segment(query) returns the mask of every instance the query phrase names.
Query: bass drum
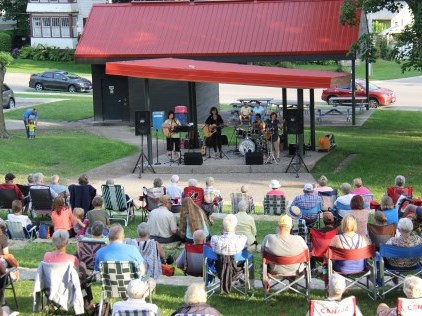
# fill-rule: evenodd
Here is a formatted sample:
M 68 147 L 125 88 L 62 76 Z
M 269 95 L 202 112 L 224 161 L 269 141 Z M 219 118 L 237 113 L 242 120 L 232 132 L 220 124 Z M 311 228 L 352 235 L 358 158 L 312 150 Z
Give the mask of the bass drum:
M 254 140 L 250 139 L 246 139 L 240 143 L 239 147 L 239 151 L 242 156 L 245 156 L 245 153 L 248 152 L 255 152 L 256 148 L 256 145 Z

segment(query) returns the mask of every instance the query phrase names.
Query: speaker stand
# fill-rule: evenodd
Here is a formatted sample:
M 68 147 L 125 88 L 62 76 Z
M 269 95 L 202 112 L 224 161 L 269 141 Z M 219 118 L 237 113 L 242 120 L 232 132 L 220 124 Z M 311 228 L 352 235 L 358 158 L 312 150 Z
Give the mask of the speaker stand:
M 303 142 L 302 137 L 297 137 L 300 135 L 296 134 L 296 145 L 297 143 L 295 154 L 291 159 L 291 160 L 285 172 L 286 174 L 291 166 L 296 173 L 296 178 L 299 178 L 299 172 L 302 166 L 305 168 L 308 173 L 309 173 L 309 171 L 307 167 L 302 158 L 301 153 L 303 153 Z
M 235 154 L 240 154 L 240 152 L 238 148 L 238 141 L 237 134 L 236 134 L 238 126 L 237 122 L 235 122 L 234 128 L 232 134 L 230 138 L 229 145 L 232 141 L 233 137 L 235 138 L 235 148 L 227 151 L 229 154 L 229 152 L 233 152 Z
M 132 174 L 134 173 L 137 168 L 139 168 L 140 169 L 139 174 L 139 178 L 141 178 L 144 171 L 144 159 L 147 163 L 147 167 L 150 167 L 154 174 L 155 173 L 156 173 L 154 169 L 150 163 L 147 156 L 145 154 L 143 150 L 144 136 L 142 133 L 141 138 L 141 151 L 137 161 L 133 169 Z
M 268 141 L 267 142 L 267 147 L 270 147 L 268 148 L 267 149 L 267 158 L 264 162 L 264 164 L 278 164 L 278 162 L 274 155 L 272 147 L 273 147 L 273 145 L 271 139 Z
M 161 165 L 161 164 L 158 159 L 159 159 L 158 148 L 158 129 L 156 129 L 156 161 L 155 165 Z

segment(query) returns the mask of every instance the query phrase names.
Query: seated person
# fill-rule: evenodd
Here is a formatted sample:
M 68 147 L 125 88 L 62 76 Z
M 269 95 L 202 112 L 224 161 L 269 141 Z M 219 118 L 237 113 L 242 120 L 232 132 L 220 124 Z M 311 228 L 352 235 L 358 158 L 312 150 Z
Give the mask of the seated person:
M 110 225 L 109 215 L 107 211 L 103 208 L 104 201 L 102 197 L 100 196 L 95 196 L 92 202 L 93 209 L 87 212 L 86 215 L 86 219 L 88 219 L 89 223 L 89 228 L 90 230 L 91 229 L 94 222 L 97 221 L 102 221 L 106 228 Z M 89 233 L 89 230 L 87 232 Z
M 351 210 L 350 202 L 354 195 L 354 194 L 351 193 L 351 185 L 348 183 L 343 183 L 340 187 L 340 191 L 342 192 L 342 196 L 339 196 L 335 202 L 335 207 L 337 208 L 338 214 L 339 216 L 344 217 L 346 216 L 348 211 Z M 341 205 L 342 206 L 346 209 L 342 209 Z M 341 206 L 339 206 L 340 203 Z
M 63 196 L 66 200 L 70 195 L 70 194 L 67 186 L 63 185 L 59 183 L 60 179 L 59 175 L 56 174 L 51 177 L 51 181 L 50 188 L 51 188 L 58 194 L 62 194 L 62 198 Z
M 250 210 L 254 210 L 254 202 L 253 197 L 248 191 L 248 187 L 246 185 L 242 185 L 241 188 L 241 193 L 246 194 L 248 197 L 249 204 L 249 208 Z
M 166 193 L 171 197 L 173 204 L 173 206 L 177 205 L 181 205 L 182 201 L 183 190 L 178 184 L 179 180 L 179 176 L 177 175 L 172 175 L 172 176 L 170 180 L 170 185 L 166 187 Z
M 350 192 L 353 194 L 358 195 L 362 195 L 371 194 L 371 192 L 367 187 L 363 186 L 363 183 L 361 178 L 355 178 L 353 181 L 353 185 L 354 189 Z
M 390 238 L 386 243 L 388 245 L 392 245 L 400 247 L 413 247 L 422 244 L 422 238 L 417 235 L 412 234 L 413 229 L 413 225 L 412 221 L 408 218 L 401 218 L 398 223 L 399 236 Z M 414 258 L 386 258 L 386 267 L 391 268 L 411 268 L 417 266 L 420 260 L 417 256 Z
M 405 184 L 406 180 L 404 176 L 400 175 L 398 175 L 395 179 L 395 186 L 388 188 L 386 193 L 393 199 L 393 203 L 396 204 L 401 195 L 405 195 L 409 197 L 412 197 L 412 192 L 411 188 L 405 186 Z
M 203 253 L 192 253 L 190 263 L 192 266 L 188 267 L 190 271 L 202 271 L 203 269 Z M 203 230 L 196 230 L 193 234 L 193 245 L 199 245 L 203 246 L 205 244 L 206 238 L 205 234 Z M 186 270 L 187 261 L 186 256 L 186 251 L 184 248 L 178 257 L 177 256 L 176 262 L 176 266 L 180 269 L 184 271 Z
M 293 200 L 291 204 L 291 206 L 295 206 L 299 207 L 302 211 L 310 210 L 314 208 L 319 204 L 321 204 L 322 200 L 320 196 L 313 193 L 314 189 L 313 190 L 313 185 L 309 183 L 308 183 L 304 185 L 303 194 L 299 195 L 296 196 Z
M 237 235 L 245 235 L 247 238 L 248 246 L 257 245 L 256 236 L 257 232 L 255 223 L 254 218 L 250 215 L 246 213 L 249 209 L 249 204 L 246 200 L 241 200 L 238 205 L 238 213 L 234 216 L 236 216 L 238 223 L 236 227 L 236 231 L 235 231 Z
M 101 221 L 95 221 L 91 227 L 90 235 L 80 236 L 79 237 L 78 241 L 87 242 L 92 241 L 108 243 L 109 241 L 108 237 L 104 234 L 105 226 L 103 222 Z
M 202 282 L 196 282 L 191 284 L 186 291 L 184 298 L 185 305 L 177 310 L 170 315 L 175 316 L 176 314 L 181 315 L 201 315 L 218 316 L 222 315 L 214 308 L 207 304 L 206 305 L 207 299 L 207 294 L 205 290 L 205 284 Z
M 113 304 L 112 316 L 118 316 L 120 311 L 124 312 L 127 311 L 142 311 L 146 314 L 149 312 L 153 313 L 156 315 L 160 315 L 157 305 L 150 303 L 146 303 L 145 299 L 150 293 L 148 282 L 143 281 L 139 279 L 135 279 L 130 281 L 127 286 L 127 293 L 128 299 L 125 301 L 118 301 Z
M 300 209 L 296 206 L 292 206 L 289 210 L 288 216 L 289 215 L 292 219 L 292 224 L 293 224 L 291 232 L 292 235 L 297 235 L 301 236 L 307 243 L 307 236 L 308 232 L 306 224 L 306 222 L 302 217 L 302 213 Z
M 155 178 L 153 181 L 153 188 L 150 189 L 151 192 L 157 197 L 159 197 L 165 194 L 166 194 L 166 189 L 163 185 L 163 182 L 161 178 Z
M 334 215 L 331 212 L 327 211 L 325 212 L 323 212 L 323 219 L 324 227 L 320 228 L 319 231 L 322 232 L 327 232 L 332 230 L 336 228 L 335 225 Z
M 352 209 L 349 213 L 353 215 L 357 221 L 357 233 L 361 235 L 366 236 L 367 234 L 367 226 L 369 214 L 369 210 L 365 208 L 364 201 L 361 195 L 356 195 L 352 197 L 351 202 L 351 209 Z
M 333 188 L 329 186 L 328 185 L 328 180 L 326 176 L 322 175 L 318 180 L 318 182 L 315 186 L 314 190 L 314 194 L 318 194 L 318 192 L 329 192 L 333 191 Z
M 126 205 L 127 203 L 128 207 L 132 207 L 133 205 L 133 198 L 129 197 L 128 193 L 127 195 L 126 193 L 125 195 Z M 114 186 L 115 184 L 114 179 L 107 179 L 105 184 L 109 186 Z M 120 187 L 124 190 L 123 186 Z
M 74 208 L 73 211 L 73 229 L 76 235 L 76 238 L 80 238 L 78 237 L 85 235 L 86 231 L 86 227 L 87 227 L 89 223 L 88 219 L 84 219 L 84 210 L 81 208 Z
M 248 103 L 246 102 L 245 101 L 242 105 L 242 106 L 239 111 L 239 119 L 242 125 L 242 122 L 250 122 L 251 114 L 251 108 L 250 108 Z
M 418 277 L 414 276 L 407 276 L 404 281 L 403 286 L 403 291 L 408 299 L 413 299 L 422 298 L 422 279 Z M 394 316 L 398 315 L 397 312 L 397 308 L 391 308 L 384 303 L 379 304 L 376 312 L 376 316 Z
M 188 186 L 184 188 L 183 193 L 183 197 L 190 197 L 198 206 L 202 208 L 202 205 L 204 201 L 204 189 L 197 186 L 198 184 L 197 180 L 195 179 L 189 179 L 188 182 Z
M 280 195 L 284 196 L 284 191 L 280 189 L 281 187 L 281 185 L 279 181 L 274 179 L 273 181 L 272 179 L 269 185 L 270 191 L 269 191 L 265 194 L 271 196 L 274 195 Z
M 375 211 L 374 216 L 374 225 L 379 226 L 383 226 L 388 225 L 388 220 L 384 212 L 382 211 Z
M 61 229 L 68 231 L 70 237 L 75 237 L 75 233 L 73 229 L 74 220 L 72 212 L 70 207 L 66 206 L 64 198 L 61 196 L 57 196 L 53 201 L 51 211 L 51 218 L 52 222 L 55 231 Z
M 12 214 L 8 214 L 7 219 L 9 221 L 17 222 L 21 222 L 22 223 L 22 227 L 25 227 L 28 232 L 34 226 L 31 221 L 27 215 L 23 215 L 21 214 L 23 206 L 21 201 L 19 200 L 14 200 L 12 203 Z M 28 239 L 30 237 L 29 236 L 25 230 L 25 234 Z
M 277 224 L 278 226 L 278 232 L 275 234 L 270 234 L 265 237 L 262 246 L 262 250 L 277 256 L 294 256 L 298 255 L 308 248 L 304 240 L 301 236 L 291 235 L 291 230 L 293 226 L 293 222 L 292 218 L 285 214 L 280 216 Z M 279 274 L 285 276 L 295 276 L 302 272 L 305 266 L 301 264 L 279 265 L 275 265 L 269 264 L 269 272 L 273 274 Z
M 399 217 L 399 213 L 397 209 L 394 204 L 393 200 L 390 196 L 386 195 L 384 195 L 381 200 L 380 208 L 381 208 L 387 219 L 387 225 L 392 224 L 394 224 L 393 223 L 397 225 Z M 405 212 L 406 214 L 406 209 Z
M 261 118 L 261 114 L 257 113 L 255 116 L 255 120 L 253 123 L 252 131 L 254 133 L 252 134 L 263 135 L 266 126 L 264 121 Z
M 148 224 L 144 222 L 138 225 L 137 230 L 138 235 L 138 239 L 126 239 L 124 243 L 133 245 L 137 248 L 144 259 L 148 275 L 154 279 L 158 279 L 162 274 L 161 262 L 165 260 L 165 255 L 164 250 L 160 243 L 150 238 L 150 229 Z
M 229 214 L 223 218 L 223 227 L 224 231 L 222 235 L 215 235 L 211 237 L 211 246 L 214 252 L 220 255 L 226 255 L 231 256 L 236 254 L 242 251 L 248 245 L 247 241 L 247 237 L 244 235 L 240 235 L 236 234 L 236 227 L 238 223 L 236 216 L 233 214 Z
M 14 189 L 16 193 L 17 196 L 24 206 L 25 204 L 25 198 L 23 194 L 19 188 L 16 184 L 14 184 L 15 175 L 12 173 L 7 173 L 5 176 L 5 183 L 1 184 L 0 185 L 0 189 Z
M 93 199 L 96 195 L 96 190 L 89 182 L 88 176 L 85 174 L 81 174 L 78 179 L 78 185 L 73 184 L 68 187 L 70 194 L 70 205 L 73 207 L 71 208 L 80 207 L 84 209 L 85 215 L 91 208 Z
M 49 186 L 44 184 L 44 175 L 41 173 L 37 173 L 33 174 L 33 179 L 35 183 L 35 184 L 31 186 L 31 189 L 42 189 L 49 188 L 51 196 L 53 199 L 57 197 L 58 195 L 58 193 Z
M 175 214 L 170 211 L 172 206 L 171 199 L 169 195 L 162 195 L 159 200 L 159 207 L 151 211 L 148 217 L 148 224 L 150 228 L 151 238 L 155 240 L 160 243 L 170 243 L 180 241 L 180 236 L 179 238 L 178 232 Z
M 330 247 L 345 249 L 359 249 L 368 246 L 369 242 L 366 236 L 359 235 L 357 232 L 357 223 L 356 219 L 352 214 L 348 214 L 342 219 L 341 224 L 341 228 L 342 234 L 335 236 L 331 242 Z M 333 270 L 340 273 L 349 274 L 361 272 L 365 269 L 365 260 L 341 260 L 333 261 Z
M 346 281 L 344 277 L 339 274 L 335 273 L 331 275 L 331 276 L 328 283 L 328 296 L 326 300 L 329 301 L 341 301 L 346 288 Z M 362 316 L 362 314 L 358 306 L 356 306 L 356 311 L 355 316 Z M 309 312 L 308 311 L 307 316 L 309 316 Z
M 215 181 L 213 177 L 208 177 L 206 180 L 206 186 L 204 190 L 204 202 L 202 206 L 202 207 L 208 215 L 215 211 L 216 211 L 221 214 L 223 207 L 223 199 L 221 193 L 218 189 L 214 188 L 214 185 Z M 211 209 L 210 209 L 206 206 L 211 205 Z
M 205 234 L 208 241 L 210 237 L 209 229 L 208 227 L 210 223 L 209 219 L 203 210 L 197 205 L 193 201 L 189 196 L 183 199 L 181 208 L 180 217 L 180 225 L 179 234 L 182 239 L 189 243 L 193 243 L 193 233 L 197 230 L 203 230 Z

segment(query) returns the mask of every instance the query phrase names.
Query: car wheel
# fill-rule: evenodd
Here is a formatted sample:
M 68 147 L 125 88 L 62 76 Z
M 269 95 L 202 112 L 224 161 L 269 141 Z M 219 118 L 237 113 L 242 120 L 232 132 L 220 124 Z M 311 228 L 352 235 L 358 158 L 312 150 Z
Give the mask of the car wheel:
M 40 83 L 36 83 L 34 87 L 36 89 L 34 90 L 40 91 L 44 89 L 43 85 Z
M 74 85 L 70 85 L 68 88 L 68 91 L 72 93 L 76 92 L 76 87 Z
M 14 108 L 15 108 L 16 104 L 15 105 L 15 100 L 12 98 L 10 98 L 8 103 L 8 107 L 9 109 Z
M 331 99 L 336 96 L 332 95 L 330 96 L 328 96 L 327 99 L 327 103 L 330 105 L 334 105 L 337 103 Z
M 379 103 L 377 99 L 375 98 L 370 98 L 369 101 L 369 108 L 377 108 L 379 105 Z

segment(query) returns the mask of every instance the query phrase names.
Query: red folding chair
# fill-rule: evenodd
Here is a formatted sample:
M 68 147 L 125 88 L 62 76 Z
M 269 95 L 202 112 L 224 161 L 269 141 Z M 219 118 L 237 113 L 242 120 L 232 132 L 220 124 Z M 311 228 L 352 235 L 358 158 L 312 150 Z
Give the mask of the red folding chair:
M 376 254 L 375 245 L 371 244 L 363 248 L 355 249 L 344 249 L 332 247 L 329 247 L 326 254 L 328 265 L 328 280 L 333 273 L 338 273 L 343 275 L 346 279 L 347 284 L 346 289 L 348 289 L 355 285 L 368 292 L 369 296 L 374 300 L 376 300 L 378 296 L 378 291 L 376 287 L 376 264 L 375 260 Z M 338 260 L 342 261 L 347 260 L 366 260 L 366 266 L 364 270 L 357 273 L 345 274 L 333 270 L 333 260 Z M 361 281 L 366 278 L 366 282 Z
M 309 312 L 309 316 L 335 315 L 338 316 L 355 316 L 357 308 L 356 302 L 356 298 L 354 296 L 350 296 L 340 301 L 316 300 L 311 300 L 310 305 Z
M 309 233 L 310 231 L 311 247 L 311 256 L 315 261 L 319 262 L 323 262 L 326 251 L 327 251 L 332 240 L 338 233 L 338 229 L 336 228 L 331 230 L 327 232 L 321 232 L 314 228 L 310 228 Z
M 407 298 L 398 298 L 397 303 L 397 315 L 402 316 L 418 316 L 422 314 L 422 298 L 411 299 Z
M 387 188 L 387 195 L 391 197 L 393 201 L 394 205 L 395 203 L 396 205 L 397 201 L 401 195 L 405 195 L 411 198 L 412 198 L 413 192 L 413 187 L 409 186 L 410 187 L 397 187 L 393 186 Z
M 288 257 L 284 256 L 278 256 L 271 254 L 264 250 L 262 256 L 262 281 L 265 292 L 264 301 L 266 302 L 273 296 L 285 291 L 289 290 L 301 295 L 305 296 L 308 303 L 310 299 L 310 286 L 311 278 L 309 249 L 305 249 L 303 252 L 295 256 Z M 270 264 L 279 265 L 302 264 L 306 266 L 300 275 L 283 275 L 270 273 L 268 266 Z M 270 294 L 271 289 L 280 284 L 283 287 Z M 305 280 L 305 285 L 298 284 L 300 280 Z

